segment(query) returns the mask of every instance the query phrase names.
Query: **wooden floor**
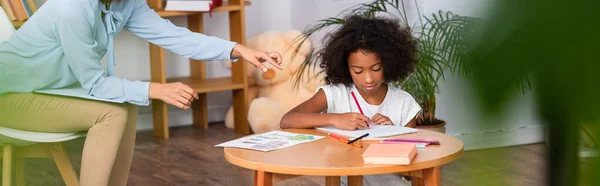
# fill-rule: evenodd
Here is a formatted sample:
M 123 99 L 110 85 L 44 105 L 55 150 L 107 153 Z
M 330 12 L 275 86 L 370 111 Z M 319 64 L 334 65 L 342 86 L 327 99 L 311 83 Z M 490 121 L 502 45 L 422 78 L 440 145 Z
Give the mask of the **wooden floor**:
M 132 186 L 171 185 L 217 185 L 235 186 L 252 185 L 253 175 L 251 171 L 234 166 L 225 161 L 221 148 L 215 148 L 214 145 L 241 136 L 219 124 L 212 124 L 207 131 L 190 127 L 176 128 L 171 128 L 171 138 L 167 140 L 160 140 L 153 137 L 151 132 L 139 132 L 133 162 L 128 185 Z M 526 185 L 530 186 L 541 185 L 546 185 L 544 171 L 546 167 L 545 161 L 546 147 L 543 143 L 513 147 L 490 149 L 465 152 L 461 158 L 456 161 L 442 167 L 442 179 L 443 185 L 503 185 Z M 63 185 L 56 167 L 50 159 L 28 159 L 25 163 L 25 172 L 27 185 L 42 185 L 46 186 Z M 83 140 L 79 139 L 66 143 L 73 164 L 79 172 Z M 301 177 L 276 183 L 276 185 L 324 185 L 324 177 Z

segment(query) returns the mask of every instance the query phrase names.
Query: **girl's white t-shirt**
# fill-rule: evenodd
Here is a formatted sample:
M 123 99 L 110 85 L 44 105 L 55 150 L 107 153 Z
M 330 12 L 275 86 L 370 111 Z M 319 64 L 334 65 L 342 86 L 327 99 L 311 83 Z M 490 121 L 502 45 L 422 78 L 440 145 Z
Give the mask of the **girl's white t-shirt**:
M 360 112 L 351 94 L 353 91 L 366 117 L 372 118 L 377 113 L 384 115 L 390 118 L 393 124 L 397 126 L 406 126 L 421 110 L 421 108 L 412 96 L 408 93 L 388 83 L 388 90 L 383 102 L 379 105 L 374 105 L 368 104 L 357 90 L 355 85 L 346 86 L 343 84 L 332 84 L 318 87 L 317 92 L 321 89 L 324 91 L 327 99 L 327 113 L 344 113 L 353 112 L 360 113 Z

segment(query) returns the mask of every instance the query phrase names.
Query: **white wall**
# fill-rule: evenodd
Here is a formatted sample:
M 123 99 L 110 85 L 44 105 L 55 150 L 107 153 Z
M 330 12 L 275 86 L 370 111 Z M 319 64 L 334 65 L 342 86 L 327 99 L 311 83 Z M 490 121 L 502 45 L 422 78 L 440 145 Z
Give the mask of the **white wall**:
M 533 95 L 530 90 L 524 95 L 517 92 L 501 111 L 498 115 L 492 116 L 487 116 L 480 107 L 469 83 L 466 80 L 446 75 L 446 81 L 440 85 L 440 95 L 437 96 L 437 103 L 436 116 L 441 119 L 445 120 L 448 124 L 447 133 L 458 136 L 465 142 L 465 149 L 471 149 L 532 143 L 543 141 L 543 131 L 544 127 L 537 115 Z M 428 0 L 423 2 L 423 7 L 425 15 L 430 15 L 436 13 L 440 10 L 449 11 L 461 15 L 480 17 L 485 18 L 485 14 L 492 8 L 489 5 L 490 0 L 455 0 L 451 1 L 439 0 Z
M 332 17 L 337 17 L 343 11 L 360 3 L 365 3 L 372 2 L 372 0 L 297 0 L 292 2 L 291 16 L 294 21 L 292 25 L 293 29 L 303 30 L 310 24 L 315 24 L 318 20 Z M 321 47 L 321 40 L 327 31 L 335 29 L 335 27 L 319 32 L 315 33 L 310 39 L 314 43 L 315 47 Z M 409 22 L 414 23 L 417 21 L 416 16 L 416 9 L 411 9 L 407 11 L 409 15 Z M 418 0 L 416 2 L 412 0 L 408 0 L 406 3 L 408 7 L 416 7 L 417 5 L 421 6 Z
M 292 26 L 293 29 L 302 30 L 306 28 L 309 25 L 317 22 L 318 20 L 323 19 L 330 17 L 335 17 L 342 11 L 347 8 L 362 2 L 367 2 L 364 0 L 297 0 L 292 2 L 292 7 L 290 12 L 293 21 Z M 322 32 L 318 32 L 311 37 L 310 38 L 312 42 L 315 47 L 321 47 L 321 38 L 325 35 L 326 31 Z M 331 30 L 334 28 L 329 28 L 326 30 Z
M 487 6 L 490 0 L 454 0 L 450 1 L 444 0 L 423 0 L 422 3 L 424 13 L 429 14 L 438 12 L 439 10 L 448 11 L 461 15 L 469 16 L 482 17 L 491 7 Z

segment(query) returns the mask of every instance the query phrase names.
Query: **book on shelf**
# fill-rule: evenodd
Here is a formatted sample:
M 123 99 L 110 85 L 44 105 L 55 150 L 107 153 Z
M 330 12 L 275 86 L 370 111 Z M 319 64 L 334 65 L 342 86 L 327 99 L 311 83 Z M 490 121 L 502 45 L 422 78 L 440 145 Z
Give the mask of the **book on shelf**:
M 17 19 L 9 1 L 11 0 L 0 0 L 0 5 L 3 9 L 7 16 L 11 21 L 16 21 Z
M 37 3 L 33 0 L 0 0 L 0 4 L 7 15 L 11 21 L 25 21 L 31 17 L 38 9 Z
M 201 12 L 208 12 L 212 13 L 212 10 L 216 7 L 221 6 L 223 2 L 223 0 L 166 0 L 165 9 L 165 11 L 180 11 Z

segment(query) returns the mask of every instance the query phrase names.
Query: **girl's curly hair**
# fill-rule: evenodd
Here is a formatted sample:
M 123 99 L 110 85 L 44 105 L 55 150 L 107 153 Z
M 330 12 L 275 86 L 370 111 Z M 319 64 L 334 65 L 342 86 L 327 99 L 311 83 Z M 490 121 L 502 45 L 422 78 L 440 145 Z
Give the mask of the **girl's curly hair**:
M 353 83 L 348 66 L 348 57 L 350 53 L 360 50 L 366 52 L 374 52 L 382 62 L 384 73 L 384 82 L 395 82 L 403 80 L 413 71 L 417 62 L 417 43 L 407 28 L 401 27 L 398 21 L 393 19 L 379 17 L 375 18 L 368 18 L 356 15 L 345 18 L 344 24 L 336 31 L 325 36 L 323 40 L 325 47 L 317 53 L 317 60 L 321 61 L 320 66 L 326 73 L 325 80 L 326 84 L 337 84 L 341 83 L 347 85 Z

